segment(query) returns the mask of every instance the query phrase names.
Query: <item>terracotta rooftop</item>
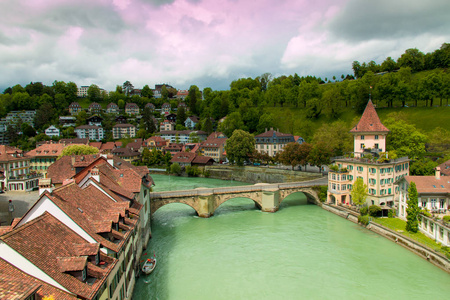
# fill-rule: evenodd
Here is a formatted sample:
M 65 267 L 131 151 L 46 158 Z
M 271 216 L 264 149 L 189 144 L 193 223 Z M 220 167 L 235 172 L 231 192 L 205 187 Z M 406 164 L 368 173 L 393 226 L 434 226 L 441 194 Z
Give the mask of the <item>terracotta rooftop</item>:
M 207 140 L 202 143 L 201 142 L 201 147 L 218 148 L 227 142 L 227 138 L 208 138 Z
M 221 132 L 212 132 L 208 137 L 207 139 L 216 138 L 226 138 L 225 134 Z
M 269 130 L 265 132 L 255 136 L 255 138 L 258 137 L 272 137 L 274 136 L 279 137 L 292 136 L 292 134 L 288 134 L 279 132 L 274 130 Z
M 438 166 L 440 168 L 441 176 L 450 176 L 450 160 L 447 161 L 443 163 Z
M 64 156 L 59 159 L 49 166 L 48 170 L 47 177 L 52 179 L 52 184 L 62 184 L 64 180 L 72 178 L 76 173 L 76 168 L 80 168 L 88 166 L 88 165 L 101 156 L 98 154 L 93 154 L 91 155 L 84 155 Z
M 7 162 L 7 161 L 22 160 L 25 158 L 21 155 L 23 155 L 23 151 L 17 148 L 9 146 L 4 145 L 0 145 L 0 161 Z
M 54 299 L 69 300 L 74 300 L 78 298 L 57 288 L 31 276 L 17 268 L 0 257 L 0 299 L 5 300 L 14 300 L 25 299 L 36 291 L 37 299 L 41 299 L 45 296 L 53 295 Z
M 51 156 L 58 157 L 62 152 L 62 151 L 65 147 L 65 145 L 61 144 L 44 144 L 26 153 L 26 156 L 31 157 L 44 157 Z
M 210 157 L 204 156 L 199 156 L 197 155 L 192 162 L 192 163 L 197 164 L 206 165 L 204 164 L 210 163 L 214 163 L 214 159 Z
M 74 243 L 86 244 L 86 241 L 65 225 L 46 211 L 40 216 L 18 227 L 11 232 L 0 237 L 0 239 L 15 250 L 33 264 L 70 291 L 84 298 L 92 298 L 103 284 L 107 278 L 103 276 L 99 278 L 91 285 L 85 283 L 66 272 L 60 272 L 61 261 L 57 258 L 66 257 L 76 257 L 73 246 Z M 108 274 L 112 269 L 114 264 L 110 264 L 107 269 Z M 88 270 L 88 276 L 92 275 Z
M 60 272 L 81 271 L 85 268 L 87 264 L 87 256 L 77 257 L 73 256 L 75 257 L 57 257 L 57 261 Z
M 350 131 L 351 133 L 366 132 L 389 132 L 389 131 L 381 122 L 377 114 L 374 106 L 371 100 L 370 99 L 362 115 L 360 120 L 356 126 L 352 129 Z
M 425 194 L 450 194 L 450 178 L 445 176 L 441 176 L 439 180 L 434 176 L 405 176 L 404 178 L 408 183 L 415 182 L 418 193 Z
M 124 128 L 131 127 L 135 127 L 134 125 L 130 124 L 117 124 L 112 127 L 114 128 Z
M 179 152 L 175 154 L 174 155 L 171 160 L 172 163 L 185 163 L 183 164 L 190 163 L 188 164 L 192 163 L 195 158 L 196 154 L 195 153 L 187 152 Z

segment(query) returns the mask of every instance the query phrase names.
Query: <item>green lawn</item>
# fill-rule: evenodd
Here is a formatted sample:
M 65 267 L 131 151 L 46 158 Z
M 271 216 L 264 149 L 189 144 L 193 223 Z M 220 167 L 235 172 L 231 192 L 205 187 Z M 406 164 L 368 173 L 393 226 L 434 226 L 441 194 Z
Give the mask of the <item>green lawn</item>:
M 312 137 L 314 133 L 322 124 L 337 121 L 334 119 L 329 119 L 324 115 L 320 115 L 318 119 L 310 120 L 305 117 L 305 110 L 302 108 L 286 107 L 265 107 L 264 111 L 273 115 L 275 125 L 281 132 L 292 133 L 295 135 L 300 135 L 306 138 Z M 413 124 L 416 128 L 421 130 L 425 133 L 430 132 L 438 126 L 450 131 L 450 107 L 445 106 L 443 107 L 410 107 L 378 108 L 377 112 L 382 122 L 386 119 L 389 114 L 393 112 L 401 112 L 405 114 L 409 123 Z M 350 128 L 354 120 L 359 119 L 361 115 L 356 113 L 353 109 L 348 108 L 339 116 L 339 120 L 344 121 Z M 435 100 L 435 104 L 439 103 Z
M 386 227 L 399 233 L 426 246 L 432 249 L 440 252 L 449 257 L 450 253 L 447 251 L 441 248 L 441 245 L 437 243 L 432 239 L 429 238 L 422 233 L 421 232 L 413 233 L 406 231 L 405 226 L 406 226 L 406 222 L 400 219 L 396 218 L 372 218 L 371 221 Z

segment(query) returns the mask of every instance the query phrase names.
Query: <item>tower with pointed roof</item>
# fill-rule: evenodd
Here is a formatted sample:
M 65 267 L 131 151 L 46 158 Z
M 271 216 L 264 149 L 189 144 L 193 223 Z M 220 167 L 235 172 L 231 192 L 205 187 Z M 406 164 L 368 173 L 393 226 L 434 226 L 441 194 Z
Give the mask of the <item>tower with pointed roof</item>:
M 366 201 L 366 205 L 378 205 L 385 209 L 390 209 L 396 205 L 396 197 L 398 194 L 398 187 L 394 187 L 394 182 L 403 177 L 409 175 L 409 159 L 405 157 L 390 160 L 388 156 L 380 156 L 379 152 L 386 152 L 386 138 L 389 131 L 381 122 L 377 114 L 374 105 L 370 99 L 357 125 L 349 131 L 354 135 L 354 152 L 346 157 L 336 157 L 330 169 L 328 176 L 328 183 L 327 202 L 333 204 L 352 204 L 351 191 L 356 180 L 360 177 L 367 186 L 368 190 Z
M 372 149 L 376 152 L 386 152 L 386 138 L 389 131 L 381 122 L 377 114 L 374 105 L 370 99 L 367 105 L 360 120 L 356 126 L 350 130 L 354 137 L 354 150 L 355 156 L 361 156 L 365 149 Z

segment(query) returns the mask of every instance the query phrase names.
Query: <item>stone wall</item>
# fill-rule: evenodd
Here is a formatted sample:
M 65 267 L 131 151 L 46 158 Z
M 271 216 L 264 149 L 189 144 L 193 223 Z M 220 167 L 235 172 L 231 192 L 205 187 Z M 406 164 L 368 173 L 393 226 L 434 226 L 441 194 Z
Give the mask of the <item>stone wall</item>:
M 209 177 L 224 180 L 233 180 L 251 183 L 271 183 L 292 182 L 296 182 L 317 179 L 323 176 L 319 173 L 312 173 L 306 172 L 272 168 L 247 166 L 242 167 L 222 165 L 205 166 L 205 168 L 209 173 Z

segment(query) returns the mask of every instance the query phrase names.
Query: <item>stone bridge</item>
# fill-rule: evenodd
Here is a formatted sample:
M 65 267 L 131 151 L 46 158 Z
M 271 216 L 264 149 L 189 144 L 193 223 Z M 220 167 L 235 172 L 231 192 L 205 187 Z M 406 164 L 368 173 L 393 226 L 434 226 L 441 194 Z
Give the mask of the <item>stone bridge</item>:
M 276 212 L 279 208 L 280 203 L 289 195 L 300 191 L 306 195 L 308 202 L 321 205 L 317 192 L 313 187 L 318 183 L 304 182 L 294 182 L 292 183 L 266 184 L 259 184 L 248 186 L 240 186 L 216 188 L 200 188 L 192 190 L 161 192 L 154 192 L 150 193 L 151 209 L 151 215 L 161 207 L 167 204 L 174 203 L 183 203 L 189 205 L 195 210 L 199 217 L 207 218 L 213 215 L 215 211 L 220 205 L 229 200 L 234 198 L 241 197 L 248 198 L 254 201 L 256 206 L 264 212 Z

